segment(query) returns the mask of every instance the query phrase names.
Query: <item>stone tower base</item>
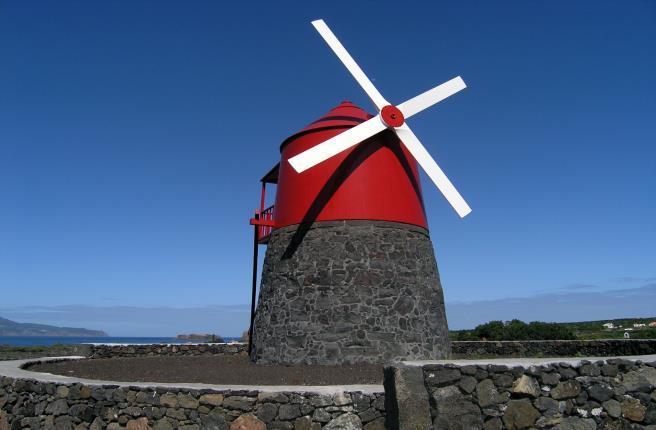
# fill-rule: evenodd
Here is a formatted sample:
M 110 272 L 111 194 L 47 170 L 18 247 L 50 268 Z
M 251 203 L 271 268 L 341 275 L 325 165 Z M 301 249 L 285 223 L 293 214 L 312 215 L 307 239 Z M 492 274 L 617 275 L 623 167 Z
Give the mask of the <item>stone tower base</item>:
M 380 363 L 398 360 L 444 359 L 450 351 L 442 290 L 431 241 L 425 229 L 407 224 L 376 221 L 332 221 L 314 223 L 309 226 L 290 226 L 276 230 L 271 236 L 266 253 L 254 326 L 252 358 L 259 363 L 307 363 L 311 364 Z

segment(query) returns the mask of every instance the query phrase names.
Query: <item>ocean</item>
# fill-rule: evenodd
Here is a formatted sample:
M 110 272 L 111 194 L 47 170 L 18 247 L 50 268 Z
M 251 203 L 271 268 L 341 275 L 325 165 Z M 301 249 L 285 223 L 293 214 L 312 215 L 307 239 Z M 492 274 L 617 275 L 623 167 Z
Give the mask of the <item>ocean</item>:
M 61 337 L 39 336 L 0 336 L 0 345 L 23 346 L 46 346 L 58 344 L 77 344 L 90 343 L 113 344 L 141 344 L 164 343 L 174 343 L 178 344 L 191 343 L 199 343 L 195 342 L 168 337 Z M 224 337 L 223 339 L 227 342 L 238 340 L 240 338 L 232 337 Z

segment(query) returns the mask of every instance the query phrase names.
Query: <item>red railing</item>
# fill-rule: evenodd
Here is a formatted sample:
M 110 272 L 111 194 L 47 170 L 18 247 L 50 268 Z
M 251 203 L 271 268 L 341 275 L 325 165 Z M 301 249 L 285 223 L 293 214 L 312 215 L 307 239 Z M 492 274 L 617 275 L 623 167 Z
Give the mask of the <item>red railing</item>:
M 256 209 L 255 217 L 250 220 L 250 224 L 257 226 L 257 237 L 258 243 L 267 243 L 270 235 L 275 225 L 274 219 L 273 217 L 274 207 L 273 205 L 261 211 Z
M 274 224 L 273 213 L 274 206 L 272 205 L 264 210 L 260 215 L 260 221 L 267 223 L 259 226 L 258 237 L 261 242 L 266 239 L 268 242 L 268 237 L 269 237 L 273 229 Z

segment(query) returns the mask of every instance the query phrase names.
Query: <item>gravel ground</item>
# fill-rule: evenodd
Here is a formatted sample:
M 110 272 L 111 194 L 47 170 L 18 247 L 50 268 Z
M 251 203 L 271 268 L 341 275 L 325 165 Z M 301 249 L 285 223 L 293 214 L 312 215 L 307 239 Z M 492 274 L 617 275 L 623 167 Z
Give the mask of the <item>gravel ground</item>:
M 76 360 L 52 363 L 44 363 L 31 366 L 28 370 L 83 378 L 127 382 L 202 383 L 228 385 L 333 385 L 356 384 L 382 384 L 384 366 L 367 364 L 351 365 L 277 365 L 254 364 L 247 356 L 226 356 L 181 356 L 145 357 Z

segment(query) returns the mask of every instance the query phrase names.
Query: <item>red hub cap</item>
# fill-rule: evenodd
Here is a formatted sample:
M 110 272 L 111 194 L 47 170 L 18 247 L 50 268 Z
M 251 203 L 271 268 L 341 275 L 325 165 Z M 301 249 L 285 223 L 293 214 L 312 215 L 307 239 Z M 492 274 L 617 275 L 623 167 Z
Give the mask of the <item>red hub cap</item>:
M 388 106 L 383 107 L 381 111 L 381 117 L 384 123 L 389 127 L 395 127 L 393 128 L 399 127 L 404 124 L 404 117 L 401 111 L 397 107 L 390 105 L 386 105 Z

